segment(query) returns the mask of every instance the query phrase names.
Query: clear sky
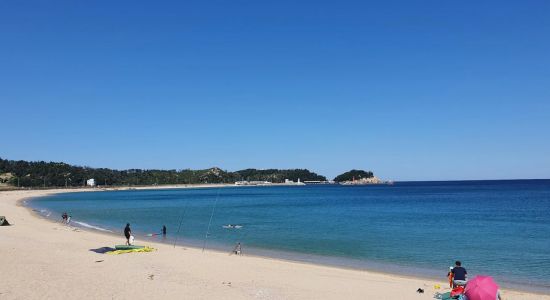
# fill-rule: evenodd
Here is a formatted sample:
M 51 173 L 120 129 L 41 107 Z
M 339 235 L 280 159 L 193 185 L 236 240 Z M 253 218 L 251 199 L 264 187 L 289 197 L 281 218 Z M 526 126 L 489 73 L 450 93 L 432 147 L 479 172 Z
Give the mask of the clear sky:
M 352 168 L 369 169 L 382 178 L 398 180 L 500 179 L 509 178 L 550 178 L 550 1 L 367 1 L 158 1 L 0 1 L 0 157 L 11 159 L 62 161 L 72 164 L 114 168 L 161 168 L 170 169 L 220 167 L 231 171 L 246 168 L 308 168 L 331 178 Z

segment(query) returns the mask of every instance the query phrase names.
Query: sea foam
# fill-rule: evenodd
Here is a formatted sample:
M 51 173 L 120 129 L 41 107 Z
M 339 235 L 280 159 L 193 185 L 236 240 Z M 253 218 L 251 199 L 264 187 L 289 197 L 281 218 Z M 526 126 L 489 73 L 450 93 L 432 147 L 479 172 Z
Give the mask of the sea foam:
M 79 225 L 83 227 L 84 227 L 101 231 L 108 232 L 112 232 L 112 231 L 107 229 L 92 225 L 88 224 L 88 223 L 76 221 L 73 221 L 71 222 Z

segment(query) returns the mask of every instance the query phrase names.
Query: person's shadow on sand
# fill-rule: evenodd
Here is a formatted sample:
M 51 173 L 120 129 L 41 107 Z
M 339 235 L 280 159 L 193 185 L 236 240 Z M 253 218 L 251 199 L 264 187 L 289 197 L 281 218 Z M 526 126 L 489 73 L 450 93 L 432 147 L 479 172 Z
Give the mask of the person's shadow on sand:
M 105 254 L 107 252 L 114 251 L 117 249 L 110 247 L 100 247 L 102 248 L 92 249 L 88 250 L 99 254 Z

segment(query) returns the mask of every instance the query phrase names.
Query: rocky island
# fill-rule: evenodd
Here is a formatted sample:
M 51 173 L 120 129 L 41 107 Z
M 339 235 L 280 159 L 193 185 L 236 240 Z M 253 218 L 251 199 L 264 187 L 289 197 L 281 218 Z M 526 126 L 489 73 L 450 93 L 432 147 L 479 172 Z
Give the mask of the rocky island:
M 380 179 L 374 175 L 372 171 L 366 171 L 353 169 L 349 171 L 339 175 L 333 179 L 334 181 L 340 184 L 345 185 L 360 185 L 381 184 L 392 184 L 392 181 L 387 181 Z

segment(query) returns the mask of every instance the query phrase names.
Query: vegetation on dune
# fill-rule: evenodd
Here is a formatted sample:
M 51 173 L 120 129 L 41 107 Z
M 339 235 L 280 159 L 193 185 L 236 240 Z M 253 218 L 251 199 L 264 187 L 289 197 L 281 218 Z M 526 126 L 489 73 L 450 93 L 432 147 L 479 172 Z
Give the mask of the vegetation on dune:
M 187 184 L 210 183 L 231 183 L 241 180 L 256 180 L 280 183 L 286 179 L 295 180 L 326 180 L 326 178 L 304 169 L 282 170 L 275 169 L 263 170 L 249 169 L 233 172 L 226 171 L 219 168 L 213 168 L 201 170 L 145 170 L 139 169 L 117 170 L 102 168 L 94 168 L 70 165 L 65 163 L 37 161 L 35 162 L 7 160 L 0 158 L 0 183 L 9 184 L 13 186 L 30 187 L 42 187 L 83 186 L 87 180 L 93 178 L 98 185 L 117 186 L 140 185 Z
M 370 178 L 374 177 L 373 171 L 372 173 L 371 171 L 357 170 L 354 169 L 339 175 L 333 179 L 335 180 L 333 181 L 340 182 L 349 181 L 362 179 L 363 178 Z

